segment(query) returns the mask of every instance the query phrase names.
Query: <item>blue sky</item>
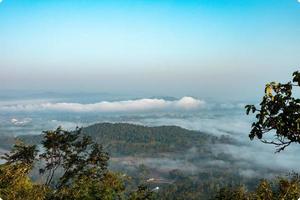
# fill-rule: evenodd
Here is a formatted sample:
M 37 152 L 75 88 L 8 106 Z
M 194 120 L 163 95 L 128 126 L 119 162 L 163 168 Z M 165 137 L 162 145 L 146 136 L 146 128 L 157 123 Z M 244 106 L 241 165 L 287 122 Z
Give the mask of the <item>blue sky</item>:
M 265 82 L 276 80 L 283 81 L 288 80 L 292 72 L 300 67 L 300 3 L 295 0 L 163 0 L 49 0 L 3 0 L 0 4 L 0 90 L 31 90 L 130 93 L 150 95 L 173 95 L 177 96 L 190 95 L 205 98 L 251 99 L 261 96 Z

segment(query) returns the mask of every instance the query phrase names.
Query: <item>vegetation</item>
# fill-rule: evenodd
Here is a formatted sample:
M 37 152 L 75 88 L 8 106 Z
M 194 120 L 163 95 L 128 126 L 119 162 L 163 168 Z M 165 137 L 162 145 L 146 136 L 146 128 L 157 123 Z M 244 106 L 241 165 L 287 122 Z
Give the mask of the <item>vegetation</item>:
M 46 198 L 54 198 L 53 193 L 54 189 L 57 196 L 68 198 L 73 197 L 86 199 L 86 193 L 89 194 L 97 188 L 103 188 L 96 193 L 99 194 L 113 194 L 114 198 L 125 198 L 139 199 L 146 198 L 171 199 L 207 199 L 213 197 L 216 191 L 230 183 L 234 185 L 238 185 L 242 182 L 248 184 L 248 180 L 237 174 L 236 175 L 237 167 L 232 166 L 226 169 L 216 166 L 201 166 L 212 160 L 234 161 L 230 155 L 223 153 L 217 154 L 212 151 L 214 144 L 223 143 L 232 143 L 231 138 L 225 136 L 217 137 L 203 133 L 188 130 L 174 126 L 148 127 L 129 124 L 121 124 L 100 123 L 71 132 L 65 131 L 60 128 L 53 131 L 46 131 L 41 135 L 31 135 L 19 136 L 17 140 L 41 150 L 35 157 L 34 166 L 30 173 L 25 174 L 32 184 L 37 183 L 42 184 L 46 188 L 47 194 Z M 166 157 L 171 160 L 188 159 L 187 162 L 193 162 L 202 168 L 199 173 L 191 174 L 177 169 L 170 171 L 162 171 L 143 165 L 128 167 L 134 167 L 134 171 L 131 171 L 126 168 L 117 168 L 113 167 L 120 161 L 109 161 L 107 151 L 110 157 L 119 158 L 131 156 L 137 159 L 144 157 L 150 157 L 157 159 Z M 77 174 L 64 173 L 71 162 L 76 161 L 77 168 L 80 168 L 87 160 L 81 157 L 80 152 L 89 153 L 95 142 L 106 147 L 101 151 L 105 166 L 104 170 L 106 175 L 102 182 L 98 182 L 88 181 L 86 177 Z M 166 181 L 150 183 L 146 181 L 154 176 L 159 177 Z M 106 166 L 110 162 L 110 169 L 117 171 L 121 171 L 123 173 L 117 173 L 110 171 Z M 149 188 L 155 188 L 159 186 L 159 190 L 151 193 Z M 81 144 L 84 142 L 88 146 L 85 151 Z M 109 187 L 112 182 L 114 183 L 113 188 Z M 143 183 L 147 183 L 148 188 L 143 185 Z M 189 153 L 191 146 L 193 152 Z M 60 130 L 61 134 L 55 134 Z M 57 188 L 65 188 L 57 191 Z M 189 155 L 185 159 L 185 154 Z M 87 138 L 91 138 L 92 142 Z M 75 155 L 69 152 L 72 151 Z M 8 154 L 12 157 L 13 154 Z
M 248 191 L 244 186 L 232 187 L 226 187 L 221 189 L 216 196 L 214 200 L 298 200 L 300 195 L 300 180 L 298 175 L 294 174 L 293 176 L 286 178 L 278 178 L 272 181 L 265 180 L 261 180 L 260 182 L 254 191 Z
M 211 150 L 211 144 L 235 142 L 224 136 L 219 138 L 174 126 L 148 127 L 126 124 L 119 124 L 101 123 L 71 132 L 59 128 L 53 131 L 47 131 L 38 136 L 22 136 L 18 138 L 30 145 L 17 143 L 10 154 L 6 154 L 4 158 L 7 162 L 0 166 L 0 197 L 7 199 L 52 199 L 56 200 L 69 199 L 103 199 L 107 200 L 114 199 L 145 200 L 158 199 L 183 199 L 250 200 L 297 200 L 300 196 L 300 177 L 296 174 L 271 180 L 262 179 L 256 187 L 258 180 L 245 178 L 235 173 L 235 167 L 207 169 L 195 174 L 186 174 L 179 170 L 175 170 L 163 175 L 169 183 L 155 183 L 161 189 L 156 192 L 145 185 L 136 186 L 141 182 L 134 179 L 146 179 L 150 173 L 146 165 L 138 166 L 138 178 L 133 178 L 134 186 L 129 186 L 127 176 L 113 172 L 108 169 L 109 154 L 113 156 L 145 156 L 163 154 L 167 155 L 186 152 L 190 147 L 196 147 L 198 155 L 197 160 L 206 160 L 205 156 L 213 157 L 217 160 L 232 160 L 228 154 L 214 155 Z M 256 122 L 253 123 L 249 139 L 259 138 L 264 143 L 276 145 L 276 151 L 280 152 L 292 143 L 300 143 L 300 99 L 293 97 L 292 87 L 300 87 L 300 73 L 295 71 L 293 81 L 284 84 L 272 82 L 266 85 L 265 93 L 259 108 L 254 105 L 246 105 L 247 115 L 251 112 L 256 114 Z M 33 182 L 28 174 L 34 169 L 36 163 L 39 163 L 41 178 Z M 276 140 L 268 140 L 267 133 L 274 134 Z M 36 145 L 42 145 L 42 151 L 38 151 Z M 105 152 L 102 145 L 104 145 L 109 153 Z M 132 187 L 138 187 L 134 191 Z
M 219 138 L 205 133 L 202 133 L 185 129 L 175 126 L 168 126 L 150 127 L 124 123 L 99 123 L 83 128 L 82 129 L 82 134 L 90 137 L 97 143 L 102 144 L 107 152 L 112 156 L 132 156 L 146 154 L 149 156 L 152 155 L 156 156 L 163 153 L 178 153 L 183 152 L 192 147 L 198 147 L 202 149 L 207 149 L 207 144 L 216 143 L 233 143 L 232 139 L 225 136 Z M 24 135 L 17 138 L 28 144 L 36 145 L 41 143 L 44 136 L 42 135 Z
M 121 176 L 108 170 L 108 155 L 99 144 L 93 142 L 91 138 L 81 134 L 81 129 L 72 132 L 66 131 L 59 127 L 53 131 L 45 131 L 42 143 L 42 151 L 38 151 L 36 145 L 26 145 L 21 143 L 17 143 L 9 154 L 2 157 L 7 161 L 0 166 L 0 197 L 7 200 L 16 200 L 20 199 L 37 200 L 44 200 L 85 199 L 89 200 L 98 199 L 110 200 L 119 199 L 153 199 L 152 191 L 144 187 L 131 192 L 126 190 L 125 185 L 125 179 Z M 39 170 L 43 179 L 35 183 L 28 177 L 30 172 L 34 167 L 37 161 L 43 164 Z M 58 176 L 58 178 L 53 177 Z
M 272 82 L 266 85 L 265 90 L 265 94 L 260 104 L 260 108 L 256 108 L 256 106 L 252 105 L 246 105 L 247 113 L 248 114 L 251 112 L 256 113 L 256 117 L 257 121 L 252 124 L 252 129 L 250 135 L 249 134 L 250 139 L 254 139 L 256 137 L 265 143 L 275 145 L 277 149 L 277 153 L 283 150 L 292 143 L 300 143 L 300 99 L 293 96 L 293 88 L 300 87 L 300 72 L 293 72 L 293 78 L 292 82 L 284 83 L 280 83 Z M 264 136 L 268 134 L 275 133 L 275 140 L 264 139 Z
M 252 125 L 252 129 L 249 135 L 251 140 L 256 137 L 266 144 L 271 144 L 276 146 L 276 152 L 282 151 L 292 143 L 300 143 L 300 99 L 294 97 L 292 89 L 295 87 L 300 87 L 300 72 L 293 72 L 293 78 L 292 82 L 285 83 L 285 84 L 273 82 L 266 84 L 265 90 L 265 94 L 260 104 L 260 108 L 258 108 L 254 105 L 246 105 L 246 113 L 256 113 L 256 121 Z M 297 200 L 300 196 L 300 182 L 299 175 L 293 173 L 293 176 L 288 178 L 278 178 L 276 181 L 270 182 L 266 180 L 262 180 L 255 191 L 249 192 L 246 190 L 244 186 L 236 187 L 226 187 L 220 190 L 216 196 L 216 199 L 229 200 L 238 200 L 242 199 L 249 200 L 255 199 L 256 200 L 269 200 L 273 199 L 277 200 Z M 273 133 L 275 140 L 266 139 L 264 138 Z

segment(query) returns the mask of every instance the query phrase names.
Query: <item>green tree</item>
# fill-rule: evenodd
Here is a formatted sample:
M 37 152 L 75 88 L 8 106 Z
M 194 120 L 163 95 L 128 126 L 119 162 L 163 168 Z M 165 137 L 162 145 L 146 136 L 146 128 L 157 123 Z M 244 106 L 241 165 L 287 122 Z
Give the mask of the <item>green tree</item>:
M 100 179 L 107 173 L 107 169 L 109 157 L 107 153 L 103 151 L 102 146 L 96 143 L 93 143 L 91 138 L 87 136 L 81 136 L 81 129 L 76 129 L 75 131 L 71 132 L 64 130 L 60 127 L 53 131 L 45 131 L 44 139 L 42 142 L 44 149 L 44 153 L 40 154 L 40 160 L 43 160 L 45 163 L 45 167 L 39 170 L 43 174 L 47 174 L 45 186 L 53 185 L 53 178 L 55 174 L 58 169 L 62 169 L 63 172 L 59 179 L 58 183 L 54 185 L 58 190 L 60 187 L 67 186 L 74 179 L 85 175 L 96 179 Z
M 276 151 L 279 152 L 283 150 L 292 143 L 300 143 L 300 99 L 293 96 L 293 89 L 300 86 L 300 74 L 298 71 L 293 73 L 293 78 L 292 82 L 284 83 L 280 83 L 272 82 L 266 85 L 265 90 L 265 94 L 260 104 L 260 108 L 258 108 L 254 105 L 248 105 L 245 107 L 248 115 L 251 112 L 256 114 L 256 121 L 252 125 L 252 129 L 249 136 L 251 140 L 256 137 L 263 142 L 268 144 L 272 144 L 276 146 Z M 264 137 L 268 133 L 272 134 L 274 132 L 275 140 L 269 140 Z
M 300 180 L 298 175 L 297 174 L 293 174 L 291 178 L 288 179 L 284 178 L 278 178 L 277 183 L 278 181 L 278 187 L 276 192 L 275 192 L 277 195 L 277 199 L 290 200 L 298 200 L 300 196 Z
M 250 200 L 250 196 L 248 192 L 246 190 L 244 186 L 239 186 L 237 187 L 226 187 L 221 189 L 217 194 L 215 198 L 215 200 Z
M 25 200 L 29 199 L 36 200 L 40 200 L 45 199 L 46 193 L 48 190 L 48 188 L 42 185 L 34 184 L 28 176 L 29 172 L 32 170 L 34 162 L 36 158 L 37 152 L 35 146 L 28 146 L 21 143 L 17 143 L 13 148 L 11 154 L 6 154 L 1 158 L 7 161 L 5 164 L 0 165 L 0 197 L 7 200 Z
M 131 193 L 129 197 L 129 200 L 153 200 L 157 198 L 156 195 L 156 193 L 152 190 L 151 190 L 145 185 L 140 185 L 137 190 Z
M 129 195 L 126 190 L 125 183 L 126 175 L 125 177 L 108 170 L 108 163 L 109 157 L 107 152 L 105 152 L 101 145 L 94 143 L 90 137 L 81 134 L 81 129 L 78 128 L 74 131 L 69 131 L 63 130 L 60 126 L 56 130 L 46 131 L 44 133 L 42 143 L 42 153 L 40 153 L 35 145 L 26 145 L 22 143 L 17 143 L 9 154 L 6 154 L 1 158 L 6 160 L 5 164 L 0 165 L 0 197 L 7 200 L 75 200 L 79 200 L 83 199 L 88 200 L 119 200 L 123 199 L 150 200 L 154 199 L 153 194 L 146 186 L 140 187 Z M 41 175 L 45 176 L 45 182 L 39 184 L 35 183 L 29 178 L 29 174 L 34 168 L 36 162 L 42 163 L 43 167 L 39 170 Z
M 256 121 L 252 124 L 252 128 L 249 136 L 252 141 L 255 137 L 259 139 L 264 143 L 276 145 L 276 152 L 280 152 L 293 143 L 300 143 L 300 99 L 293 96 L 293 89 L 299 87 L 300 87 L 300 72 L 293 72 L 293 80 L 287 83 L 279 83 L 273 82 L 266 84 L 265 93 L 258 108 L 254 105 L 249 105 L 245 106 L 247 115 L 251 112 L 256 114 Z M 274 187 L 271 187 L 271 183 L 266 180 L 262 180 L 254 192 L 246 192 L 238 187 L 233 188 L 227 187 L 220 190 L 214 199 L 224 199 L 222 200 L 231 199 L 244 199 L 267 200 L 277 199 L 284 200 L 297 200 L 300 196 L 300 182 L 299 175 L 293 173 L 293 176 L 288 178 L 279 178 L 273 182 Z M 267 139 L 266 135 L 274 134 L 273 140 Z
M 286 177 L 282 177 L 272 180 L 271 182 L 266 180 L 261 180 L 257 187 L 255 191 L 246 191 L 243 186 L 231 187 L 227 187 L 223 188 L 219 191 L 214 199 L 217 200 L 298 200 L 300 195 L 300 180 L 298 175 L 294 175 Z
M 55 192 L 51 193 L 48 198 L 51 199 L 86 199 L 90 200 L 97 199 L 110 200 L 122 198 L 125 187 L 123 182 L 118 175 L 108 171 L 108 162 L 109 158 L 108 153 L 104 151 L 101 145 L 94 143 L 90 137 L 81 134 L 81 128 L 71 132 L 58 127 L 55 131 L 44 131 L 44 139 L 42 143 L 45 152 L 39 155 L 40 160 L 45 161 L 45 167 L 40 169 L 41 174 L 46 174 L 46 180 L 45 185 L 53 188 Z M 58 181 L 54 179 L 56 172 L 59 176 Z
M 62 200 L 66 199 L 79 200 L 85 199 L 86 200 L 99 200 L 97 199 L 106 200 L 116 200 L 125 199 L 124 190 L 125 192 L 125 186 L 123 181 L 118 174 L 110 172 L 106 173 L 101 181 L 98 181 L 89 177 L 85 175 L 77 178 L 73 180 L 72 184 L 67 187 L 63 187 L 49 198 L 50 199 L 55 199 Z
M 260 200 L 272 200 L 274 199 L 273 194 L 272 187 L 271 189 L 271 184 L 266 180 L 261 180 L 258 186 L 257 187 L 257 188 L 254 195 L 255 197 L 255 199 Z

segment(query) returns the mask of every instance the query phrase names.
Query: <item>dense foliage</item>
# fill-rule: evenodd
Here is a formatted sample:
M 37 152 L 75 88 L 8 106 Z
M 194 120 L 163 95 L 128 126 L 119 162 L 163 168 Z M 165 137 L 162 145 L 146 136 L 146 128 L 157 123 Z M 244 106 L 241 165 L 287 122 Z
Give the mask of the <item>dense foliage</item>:
M 83 128 L 82 129 L 82 134 L 91 137 L 96 142 L 104 146 L 111 156 L 124 156 L 128 155 L 132 156 L 140 154 L 155 155 L 162 153 L 174 153 L 183 152 L 192 147 L 200 147 L 204 149 L 204 145 L 212 143 L 227 143 L 234 142 L 229 138 L 224 136 L 219 138 L 205 133 L 202 133 L 185 129 L 175 126 L 168 126 L 150 127 L 124 123 L 99 123 Z M 43 135 L 25 135 L 23 136 L 19 136 L 18 138 L 28 144 L 40 144 L 43 137 Z
M 266 85 L 265 90 L 265 94 L 260 104 L 260 108 L 258 108 L 254 105 L 246 105 L 246 113 L 256 113 L 256 121 L 252 125 L 252 129 L 249 135 L 251 140 L 256 137 L 265 143 L 275 145 L 277 149 L 276 152 L 280 152 L 293 143 L 300 143 L 300 99 L 293 96 L 293 87 L 300 87 L 300 72 L 293 72 L 293 81 L 284 84 L 280 83 L 272 82 Z M 293 173 L 293 176 L 289 178 L 278 178 L 276 181 L 270 182 L 266 180 L 262 180 L 255 191 L 247 191 L 244 186 L 236 187 L 226 187 L 220 190 L 216 196 L 216 199 L 229 200 L 274 200 L 297 200 L 300 196 L 300 182 L 299 175 Z M 273 140 L 269 135 L 274 134 Z
M 244 186 L 228 187 L 222 188 L 218 193 L 214 199 L 217 200 L 298 200 L 300 196 L 300 180 L 298 175 L 295 174 L 291 176 L 286 178 L 278 178 L 272 181 L 265 180 L 261 180 L 259 184 L 257 185 L 256 189 L 252 191 L 248 191 Z
M 33 135 L 19 136 L 16 140 L 21 140 L 28 145 L 17 142 L 12 151 L 4 157 L 8 161 L 0 166 L 0 196 L 4 199 L 31 199 L 35 200 L 62 199 L 122 199 L 137 200 L 150 199 L 183 200 L 188 199 L 192 200 L 205 199 L 254 199 L 258 200 L 269 199 L 292 199 L 298 195 L 299 182 L 296 176 L 289 179 L 283 178 L 273 181 L 262 180 L 257 186 L 258 178 L 248 178 L 238 173 L 238 166 L 231 165 L 227 167 L 215 165 L 205 165 L 212 160 L 228 162 L 235 162 L 234 158 L 224 152 L 218 154 L 211 149 L 219 144 L 228 144 L 236 142 L 225 136 L 217 137 L 195 131 L 191 131 L 174 126 L 148 127 L 129 124 L 118 124 L 102 123 L 70 132 L 61 128 L 51 131 L 46 131 L 41 135 Z M 201 167 L 197 173 L 187 173 L 178 169 L 167 172 L 160 172 L 153 168 L 149 168 L 145 165 L 140 165 L 131 174 L 122 169 L 123 173 L 112 172 L 108 167 L 110 156 L 120 158 L 130 156 L 140 157 L 147 156 L 152 156 L 157 158 L 161 155 L 178 159 L 188 152 L 192 146 L 194 153 L 188 157 L 189 161 Z M 163 181 L 147 182 L 154 174 L 161 176 Z M 41 172 L 32 179 L 35 170 Z M 276 173 L 270 171 L 264 173 Z
M 293 81 L 286 83 L 280 83 L 272 82 L 266 85 L 265 90 L 265 94 L 260 104 L 260 108 L 258 108 L 254 105 L 246 105 L 247 113 L 248 114 L 251 112 L 256 113 L 256 117 L 257 121 L 253 123 L 251 132 L 249 136 L 252 139 L 256 137 L 265 143 L 272 144 L 276 145 L 278 152 L 283 150 L 292 143 L 300 143 L 300 99 L 293 96 L 293 89 L 300 86 L 300 72 L 293 72 Z M 275 139 L 263 139 L 269 133 L 274 133 Z
M 146 187 L 137 189 L 136 191 L 125 191 L 125 177 L 115 173 L 111 172 L 107 169 L 109 159 L 108 155 L 99 144 L 93 142 L 90 137 L 81 134 L 81 129 L 72 132 L 66 131 L 59 127 L 56 130 L 44 132 L 42 143 L 42 151 L 38 151 L 36 145 L 27 145 L 20 143 L 16 144 L 10 153 L 2 157 L 7 161 L 0 166 L 0 197 L 7 200 L 44 200 L 84 199 L 91 200 L 102 199 L 106 200 L 125 199 L 153 199 L 154 193 Z M 34 182 L 29 178 L 29 174 L 35 166 L 36 162 L 40 162 L 40 173 L 42 178 L 38 182 Z
M 133 198 L 137 198 L 137 194 L 150 190 L 138 186 L 146 182 L 149 188 L 159 187 L 159 190 L 152 194 L 159 199 L 187 199 L 207 199 L 213 197 L 216 191 L 230 183 L 236 185 L 243 183 L 252 184 L 252 179 L 246 179 L 242 176 L 236 173 L 238 169 L 236 165 L 227 168 L 215 166 L 213 168 L 205 163 L 213 160 L 217 160 L 227 162 L 234 162 L 234 160 L 229 154 L 223 153 L 215 153 L 212 148 L 220 143 L 227 144 L 234 142 L 231 138 L 224 136 L 218 137 L 203 133 L 188 130 L 175 126 L 148 127 L 137 125 L 119 123 L 121 124 L 100 123 L 81 129 L 79 136 L 81 142 L 87 137 L 92 139 L 92 141 L 102 144 L 109 153 L 112 158 L 110 162 L 110 169 L 116 171 L 122 171 L 119 175 L 108 170 L 115 179 L 119 189 L 116 194 L 120 193 L 124 196 Z M 64 166 L 55 168 L 65 159 L 69 161 L 71 155 L 65 154 L 66 146 L 71 147 L 71 145 L 74 152 L 80 152 L 82 147 L 75 145 L 74 138 L 67 135 L 78 134 L 78 132 L 68 132 L 62 130 L 63 136 L 53 135 L 53 131 L 47 131 L 40 135 L 31 135 L 19 136 L 16 140 L 21 140 L 27 144 L 40 146 L 41 145 L 46 145 L 49 150 L 40 152 L 41 157 L 48 166 L 46 171 L 40 170 L 43 174 L 39 174 L 35 169 L 30 173 L 30 177 L 36 182 L 45 182 L 48 187 L 57 187 L 66 176 L 62 173 Z M 115 167 L 123 158 L 127 158 L 128 156 L 138 160 L 144 157 L 149 157 L 154 159 L 167 158 L 176 162 L 179 159 L 188 159 L 185 161 L 193 163 L 201 168 L 199 172 L 191 174 L 177 169 L 170 171 L 163 171 L 143 165 L 134 166 L 134 164 L 127 167 Z M 77 187 L 86 188 L 82 191 L 88 191 L 92 189 L 89 185 L 84 183 L 85 177 L 80 180 L 72 178 L 73 185 L 69 189 L 64 191 L 81 191 L 76 189 Z M 160 177 L 163 181 L 151 182 L 146 181 L 153 177 Z M 41 168 L 39 162 L 36 162 L 35 168 Z M 54 163 L 49 165 L 52 155 Z M 51 141 L 56 141 L 54 146 L 56 150 L 53 149 L 53 145 Z M 131 176 L 129 185 L 127 176 Z M 84 161 L 79 154 L 79 160 Z M 45 144 L 45 137 L 49 141 Z M 126 180 L 124 180 L 124 172 L 126 174 Z M 83 195 L 83 193 L 76 193 L 76 195 Z M 65 144 L 67 139 L 69 141 L 68 145 Z M 122 187 L 126 188 L 122 193 Z M 113 192 L 106 188 L 107 191 Z M 86 144 L 90 144 L 89 140 Z M 44 153 L 47 153 L 46 158 Z

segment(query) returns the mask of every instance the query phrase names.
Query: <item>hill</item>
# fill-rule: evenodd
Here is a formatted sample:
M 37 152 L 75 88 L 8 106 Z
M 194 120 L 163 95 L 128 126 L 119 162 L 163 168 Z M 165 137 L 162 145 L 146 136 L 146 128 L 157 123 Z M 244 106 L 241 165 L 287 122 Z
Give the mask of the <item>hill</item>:
M 155 155 L 165 153 L 178 153 L 183 152 L 192 147 L 204 149 L 207 147 L 207 144 L 216 143 L 227 143 L 232 142 L 229 138 L 223 137 L 220 138 L 201 132 L 189 130 L 176 126 L 165 126 L 151 127 L 125 123 L 99 123 L 83 128 L 82 133 L 91 137 L 95 141 L 103 145 L 112 156 L 131 155 L 142 155 L 140 154 Z M 39 144 L 42 139 L 42 135 L 22 135 L 17 138 L 29 144 Z

